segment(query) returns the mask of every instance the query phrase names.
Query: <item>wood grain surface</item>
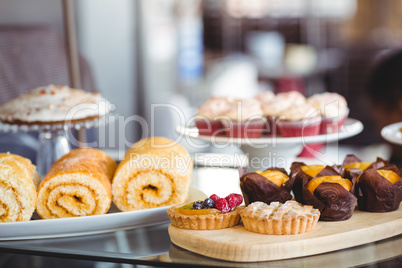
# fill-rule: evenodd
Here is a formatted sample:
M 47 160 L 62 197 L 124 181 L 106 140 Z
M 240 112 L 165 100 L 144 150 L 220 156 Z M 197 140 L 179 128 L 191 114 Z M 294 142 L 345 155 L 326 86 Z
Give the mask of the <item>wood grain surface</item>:
M 319 221 L 316 227 L 309 232 L 297 235 L 265 235 L 251 232 L 245 229 L 242 224 L 226 229 L 205 231 L 180 229 L 170 225 L 169 228 L 169 233 L 172 243 L 187 250 L 209 257 L 230 261 L 243 262 L 250 262 L 276 260 L 293 258 L 313 255 L 347 248 L 369 243 L 398 235 L 402 233 L 402 206 L 397 211 L 384 213 L 376 213 L 364 212 L 356 210 L 353 215 L 349 220 L 338 222 L 325 222 Z

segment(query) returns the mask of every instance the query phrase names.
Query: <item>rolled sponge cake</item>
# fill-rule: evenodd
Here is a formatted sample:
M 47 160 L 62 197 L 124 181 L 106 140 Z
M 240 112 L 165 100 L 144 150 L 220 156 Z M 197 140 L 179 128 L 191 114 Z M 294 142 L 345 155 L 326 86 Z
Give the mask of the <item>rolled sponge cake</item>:
M 111 182 L 116 166 L 115 161 L 101 150 L 89 148 L 82 148 L 78 149 L 74 149 L 54 163 L 38 187 L 38 193 L 37 212 L 41 217 L 46 219 L 106 214 L 110 207 L 112 198 L 111 189 Z
M 192 176 L 193 163 L 189 154 L 186 149 L 177 143 L 169 139 L 162 137 L 149 137 L 141 140 L 132 146 L 127 152 L 124 159 L 119 165 L 115 173 L 112 184 L 113 201 L 118 208 L 123 211 L 128 211 L 144 209 L 164 206 L 182 203 L 187 200 Z
M 36 170 L 36 166 L 32 164 L 30 160 L 18 155 L 7 153 L 0 153 L 0 222 L 7 222 L 26 221 L 30 220 L 35 209 L 37 197 L 36 187 L 40 180 L 40 178 Z

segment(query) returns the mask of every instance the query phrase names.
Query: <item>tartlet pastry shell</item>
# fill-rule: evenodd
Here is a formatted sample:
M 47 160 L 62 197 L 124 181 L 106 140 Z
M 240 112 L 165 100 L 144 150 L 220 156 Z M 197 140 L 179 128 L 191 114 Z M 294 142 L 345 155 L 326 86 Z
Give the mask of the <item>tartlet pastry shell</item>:
M 270 206 L 262 202 L 256 202 L 249 205 L 250 206 L 254 206 L 254 209 L 243 209 L 240 213 L 244 226 L 247 230 L 258 233 L 274 235 L 286 235 L 303 233 L 311 230 L 317 223 L 320 216 L 319 210 L 311 208 L 313 206 L 303 206 L 301 210 L 297 211 L 286 211 L 286 207 L 291 208 L 296 205 L 302 206 L 300 205 L 295 201 L 288 201 L 284 204 L 277 202 L 272 202 Z M 274 212 L 267 216 L 263 211 L 267 209 Z M 263 213 L 253 213 L 259 210 Z
M 182 207 L 183 204 L 179 205 L 173 206 L 166 211 L 169 217 L 173 226 L 184 229 L 199 230 L 213 230 L 222 229 L 235 226 L 240 222 L 240 216 L 239 212 L 244 208 L 238 207 L 233 211 L 226 213 L 213 214 L 201 215 L 188 215 L 182 214 L 178 212 L 178 208 Z

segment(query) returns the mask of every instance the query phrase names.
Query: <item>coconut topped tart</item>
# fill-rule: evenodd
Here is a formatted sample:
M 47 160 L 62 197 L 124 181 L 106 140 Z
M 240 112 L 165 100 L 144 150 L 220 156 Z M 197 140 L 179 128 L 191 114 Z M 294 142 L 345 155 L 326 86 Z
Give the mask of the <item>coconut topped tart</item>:
M 0 120 L 6 123 L 13 124 L 42 124 L 61 123 L 67 121 L 82 121 L 101 117 L 110 112 L 111 104 L 98 93 L 92 93 L 84 91 L 80 89 L 74 89 L 67 86 L 59 85 L 50 85 L 36 88 L 0 106 Z

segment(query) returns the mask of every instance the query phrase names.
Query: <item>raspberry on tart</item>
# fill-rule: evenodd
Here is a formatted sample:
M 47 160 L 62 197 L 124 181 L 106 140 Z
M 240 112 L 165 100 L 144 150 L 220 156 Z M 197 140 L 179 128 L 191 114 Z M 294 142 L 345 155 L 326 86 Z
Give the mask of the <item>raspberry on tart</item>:
M 238 206 L 243 202 L 242 196 L 237 194 L 231 194 L 224 198 L 220 198 L 218 195 L 213 195 L 209 198 L 207 198 L 203 201 L 197 201 L 190 203 L 173 206 L 168 209 L 167 213 L 171 221 L 173 226 L 184 229 L 199 230 L 213 230 L 231 227 L 237 224 L 240 220 L 239 212 L 243 209 Z

